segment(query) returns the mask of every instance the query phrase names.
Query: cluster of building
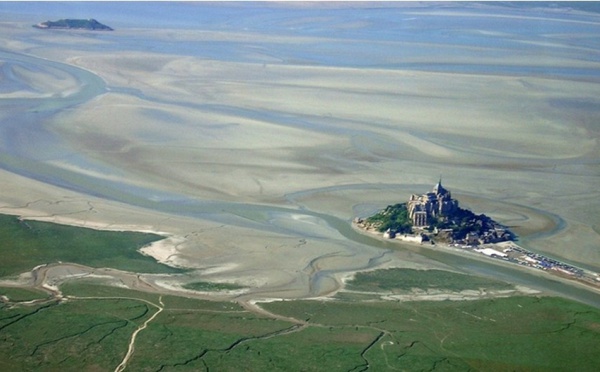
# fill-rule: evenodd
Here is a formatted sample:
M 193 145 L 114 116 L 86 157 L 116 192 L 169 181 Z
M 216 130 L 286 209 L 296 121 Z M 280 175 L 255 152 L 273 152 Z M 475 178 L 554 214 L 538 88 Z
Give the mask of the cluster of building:
M 509 231 L 504 228 L 500 227 L 492 222 L 492 224 L 483 228 L 481 232 L 471 232 L 467 233 L 464 239 L 453 239 L 453 241 L 460 244 L 475 245 L 487 244 L 491 243 L 495 243 L 512 240 L 512 235 Z

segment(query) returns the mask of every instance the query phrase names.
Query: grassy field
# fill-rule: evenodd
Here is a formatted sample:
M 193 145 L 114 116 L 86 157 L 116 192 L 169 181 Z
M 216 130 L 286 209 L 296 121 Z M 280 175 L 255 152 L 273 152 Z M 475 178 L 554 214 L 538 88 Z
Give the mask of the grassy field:
M 600 369 L 600 358 L 596 348 L 600 340 L 600 310 L 559 298 L 512 297 L 492 300 L 425 302 L 380 302 L 358 303 L 303 301 L 269 303 L 264 305 L 269 311 L 306 320 L 313 324 L 342 329 L 351 327 L 381 331 L 385 335 L 364 355 L 374 370 L 430 370 L 439 368 L 443 370 L 545 371 L 554 370 L 596 371 Z
M 56 302 L 35 306 L 20 306 L 2 309 L 0 324 L 0 369 L 8 371 L 57 370 L 108 370 L 111 365 L 113 370 L 126 353 L 130 335 L 135 329 L 137 323 L 146 319 L 153 310 L 148 304 L 134 300 L 118 299 L 74 301 L 59 304 Z
M 249 371 L 344 371 L 361 370 L 366 364 L 362 357 L 363 351 L 379 336 L 380 332 L 369 329 L 350 327 L 343 328 L 335 327 L 307 327 L 297 332 L 293 332 L 275 337 L 251 340 L 228 352 L 219 354 L 215 353 L 205 358 L 206 364 L 211 370 L 226 371 L 239 371 L 239 366 L 245 366 L 244 370 Z
M 55 302 L 34 306 L 11 306 L 7 304 L 0 305 L 0 370 L 12 370 L 113 371 L 126 353 L 129 339 L 136 328 L 155 313 L 164 303 L 164 309 L 140 335 L 135 347 L 135 353 L 128 366 L 130 371 L 149 371 L 177 369 L 204 370 L 208 360 L 228 353 L 239 345 L 286 332 L 293 324 L 256 315 L 233 303 L 208 301 L 138 292 L 126 289 L 74 282 L 61 287 L 68 300 L 62 303 Z
M 508 283 L 492 279 L 440 270 L 393 269 L 365 272 L 357 273 L 354 278 L 347 283 L 346 288 L 349 290 L 371 292 L 379 292 L 383 291 L 396 293 L 409 291 L 414 288 L 421 289 L 436 289 L 452 291 L 475 290 L 484 288 L 490 290 L 494 290 L 513 289 L 514 287 Z
M 183 288 L 198 291 L 215 291 L 234 290 L 246 288 L 247 287 L 240 286 L 235 284 L 227 283 L 217 283 L 205 282 L 202 281 L 198 282 L 194 282 L 183 285 Z
M 151 273 L 174 273 L 182 271 L 156 262 L 153 258 L 142 255 L 137 250 L 141 247 L 163 238 L 159 235 L 134 232 L 127 232 L 105 231 L 34 221 L 21 221 L 16 216 L 0 215 L 0 253 L 2 257 L 0 261 L 0 277 L 13 275 L 28 271 L 40 264 L 55 262 L 59 261 L 77 263 L 93 267 L 109 267 L 129 271 Z
M 209 369 L 214 370 L 220 370 L 215 363 L 211 362 L 212 358 L 219 359 L 252 340 L 258 340 L 269 335 L 275 335 L 288 329 L 293 325 L 288 323 L 259 316 L 241 309 L 233 310 L 221 310 L 207 309 L 199 302 L 189 307 L 166 308 L 144 333 L 143 341 L 136 345 L 136 353 L 131 361 L 129 370 L 134 371 L 149 371 L 183 369 L 201 371 Z M 236 364 L 229 367 L 238 369 L 245 364 Z
M 134 354 L 128 366 L 131 371 L 207 370 L 234 371 L 243 366 L 246 371 L 274 371 L 293 370 L 317 371 L 402 370 L 453 370 L 560 371 L 565 370 L 594 371 L 600 368 L 597 346 L 600 341 L 600 310 L 577 303 L 553 297 L 518 297 L 472 301 L 410 302 L 377 301 L 361 302 L 329 301 L 293 301 L 266 303 L 261 305 L 269 311 L 308 322 L 307 327 L 254 314 L 234 303 L 208 301 L 138 292 L 127 289 L 73 282 L 60 287 L 69 298 L 66 303 L 46 303 L 34 306 L 0 305 L 0 368 L 4 370 L 79 370 L 112 371 L 126 352 L 129 338 L 134 330 L 157 311 L 162 302 L 164 309 L 138 336 Z
M 48 298 L 48 294 L 40 290 L 25 288 L 0 287 L 0 296 L 5 296 L 11 301 L 18 302 L 35 300 Z

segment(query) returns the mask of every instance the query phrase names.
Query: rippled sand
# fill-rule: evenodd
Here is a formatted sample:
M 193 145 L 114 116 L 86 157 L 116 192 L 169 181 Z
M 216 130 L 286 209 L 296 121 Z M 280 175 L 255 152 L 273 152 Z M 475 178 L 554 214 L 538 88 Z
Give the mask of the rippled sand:
M 77 42 L 87 43 L 89 34 L 48 33 L 4 22 L 0 27 L 23 42 L 5 44 L 13 51 L 32 54 L 84 68 L 103 78 L 109 91 L 83 104 L 57 113 L 44 124 L 63 141 L 61 146 L 113 171 L 83 165 L 66 156 L 46 159 L 44 163 L 91 179 L 119 180 L 149 192 L 141 197 L 159 201 L 163 192 L 186 200 L 245 203 L 287 207 L 292 211 L 255 216 L 249 214 L 194 217 L 71 191 L 3 171 L 0 211 L 97 227 L 161 231 L 176 237 L 177 244 L 166 249 L 172 262 L 197 268 L 201 277 L 258 287 L 256 295 L 294 297 L 334 291 L 340 283 L 321 278 L 318 291 L 311 287 L 316 272 L 329 272 L 332 278 L 367 266 L 382 250 L 349 240 L 318 217 L 292 213 L 296 210 L 321 213 L 347 221 L 431 188 L 439 176 L 462 204 L 504 222 L 519 233 L 527 247 L 600 268 L 598 132 L 600 81 L 527 73 L 526 66 L 598 69 L 600 65 L 585 56 L 599 50 L 573 46 L 566 37 L 548 36 L 554 44 L 538 46 L 533 52 L 523 53 L 516 47 L 481 45 L 468 48 L 457 43 L 455 48 L 466 53 L 450 53 L 453 43 L 436 46 L 449 49 L 445 63 L 462 63 L 464 71 L 438 72 L 401 68 L 314 64 L 288 59 L 280 49 L 340 44 L 340 59 L 363 53 L 349 41 L 327 37 L 260 34 L 251 38 L 246 33 L 126 29 L 118 30 L 105 41 L 101 35 L 79 50 Z M 149 45 L 155 42 L 251 43 L 237 58 L 204 56 L 199 52 L 164 53 L 152 50 L 130 50 L 114 45 L 115 37 L 134 42 L 139 38 Z M 0 94 L 3 99 L 16 95 L 39 94 L 47 98 L 68 94 L 76 83 L 59 75 L 25 70 L 18 76 L 29 88 Z M 382 265 L 403 265 L 407 267 L 444 266 L 412 253 L 397 251 L 382 259 Z M 469 64 L 490 63 L 523 68 L 514 74 L 471 72 Z M 432 45 L 404 42 L 390 43 L 389 48 L 405 48 L 416 53 Z M 479 16 L 464 15 L 466 34 L 483 32 L 470 23 Z M 540 35 L 522 35 L 521 43 L 540 43 Z M 383 41 L 373 65 L 386 61 Z M 505 35 L 500 40 L 513 40 L 516 35 Z M 110 54 L 101 47 L 110 44 Z M 545 51 L 542 59 L 534 52 Z M 58 42 L 63 49 L 51 47 Z

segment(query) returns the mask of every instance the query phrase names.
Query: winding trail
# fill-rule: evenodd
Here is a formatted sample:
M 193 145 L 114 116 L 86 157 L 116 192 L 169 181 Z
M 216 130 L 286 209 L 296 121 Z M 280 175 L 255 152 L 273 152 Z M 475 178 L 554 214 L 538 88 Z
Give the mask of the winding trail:
M 293 324 L 307 326 L 309 323 L 306 321 L 273 313 L 256 304 L 256 301 L 248 300 L 250 301 L 238 301 L 237 303 L 249 312 L 270 318 L 283 321 L 292 323 Z
M 162 301 L 162 296 L 160 296 L 159 299 L 160 306 L 150 302 L 147 303 L 154 305 L 159 310 L 155 313 L 133 332 L 129 345 L 128 350 L 125 356 L 119 365 L 115 368 L 115 372 L 120 372 L 124 370 L 135 349 L 135 341 L 138 334 L 140 332 L 146 328 L 150 322 L 154 320 L 164 309 L 164 304 Z

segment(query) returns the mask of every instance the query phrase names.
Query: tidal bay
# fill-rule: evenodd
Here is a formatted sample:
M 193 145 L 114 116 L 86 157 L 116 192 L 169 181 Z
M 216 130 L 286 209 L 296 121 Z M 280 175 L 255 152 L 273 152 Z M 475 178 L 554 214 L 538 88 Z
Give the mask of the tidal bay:
M 598 182 L 599 47 L 590 35 L 597 35 L 600 22 L 594 13 L 521 12 L 468 6 L 457 9 L 253 9 L 252 14 L 209 6 L 197 23 L 187 15 L 181 29 L 150 21 L 151 9 L 165 4 L 143 4 L 145 11 L 130 18 L 116 17 L 115 25 L 109 22 L 117 11 L 90 4 L 117 31 L 109 34 L 36 30 L 29 26 L 41 20 L 24 12 L 17 23 L 8 19 L 10 5 L 5 4 L 1 26 L 7 46 L 0 53 L 4 77 L 0 88 L 3 191 L 1 209 L 34 217 L 105 226 L 147 227 L 187 238 L 177 246 L 179 261 L 197 269 L 199 277 L 255 285 L 255 296 L 312 297 L 334 291 L 344 273 L 384 266 L 441 267 L 504 278 L 545 291 L 573 297 L 598 307 L 597 295 L 585 291 L 576 294 L 563 284 L 518 270 L 425 249 L 398 247 L 355 233 L 349 224 L 359 210 L 382 208 L 430 187 L 441 173 L 452 191 L 470 198 L 476 212 L 494 215 L 521 228 L 528 248 L 600 269 L 598 203 L 600 193 L 591 186 Z M 558 217 L 562 228 L 549 230 L 530 215 L 522 215 L 523 208 Z M 175 20 L 188 5 L 179 5 L 172 10 Z M 210 11 L 220 15 L 209 22 Z M 484 198 L 504 206 L 485 204 Z

